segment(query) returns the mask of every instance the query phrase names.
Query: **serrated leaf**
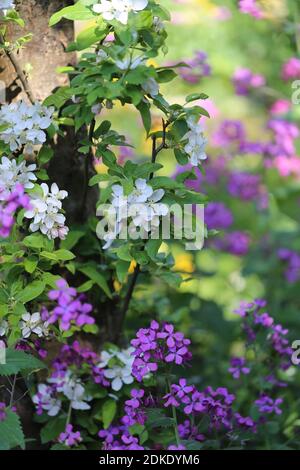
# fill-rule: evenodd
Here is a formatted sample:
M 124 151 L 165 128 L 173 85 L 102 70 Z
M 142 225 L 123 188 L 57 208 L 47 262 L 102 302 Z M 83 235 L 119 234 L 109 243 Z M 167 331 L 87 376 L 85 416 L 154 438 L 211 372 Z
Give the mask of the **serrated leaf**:
M 6 411 L 6 418 L 2 421 L 0 421 L 0 450 L 7 450 L 20 446 L 24 451 L 25 447 L 25 441 L 23 431 L 21 425 L 20 420 L 17 414 L 8 409 Z
M 45 364 L 35 357 L 22 351 L 8 348 L 6 351 L 6 364 L 0 364 L 0 376 L 7 376 L 11 375 L 16 374 L 22 371 L 28 371 L 41 369 L 46 368 Z

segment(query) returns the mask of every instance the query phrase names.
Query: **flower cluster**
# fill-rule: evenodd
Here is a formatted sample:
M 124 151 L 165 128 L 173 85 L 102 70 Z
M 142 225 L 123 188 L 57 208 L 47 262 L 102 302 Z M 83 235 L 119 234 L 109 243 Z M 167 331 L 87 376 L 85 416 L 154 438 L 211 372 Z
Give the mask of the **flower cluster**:
M 50 324 L 52 324 L 58 321 L 61 330 L 66 331 L 70 329 L 73 324 L 79 327 L 89 324 L 95 324 L 95 319 L 88 314 L 92 311 L 92 305 L 83 301 L 84 300 L 82 295 L 78 295 L 76 289 L 68 286 L 67 282 L 63 279 L 59 279 L 56 283 L 57 289 L 49 291 L 48 298 L 52 301 L 57 302 L 57 305 L 50 311 L 44 309 L 42 313 L 43 318 Z
M 205 217 L 205 222 L 209 230 L 215 229 L 216 230 L 220 230 L 228 228 L 233 222 L 233 216 L 230 210 L 223 203 L 219 202 L 211 202 L 206 205 L 204 213 Z
M 188 59 L 184 61 L 189 67 L 180 67 L 179 71 L 179 75 L 180 75 L 182 79 L 189 83 L 196 84 L 200 81 L 202 77 L 211 75 L 211 68 L 207 61 L 207 54 L 202 51 L 196 51 L 194 56 L 192 59 Z
M 15 222 L 14 215 L 17 210 L 21 208 L 28 209 L 30 208 L 30 204 L 28 196 L 24 194 L 24 188 L 21 184 L 17 183 L 14 188 L 10 191 L 1 190 L 0 186 L 0 237 L 5 238 L 9 237 L 13 226 Z
M 255 401 L 255 403 L 261 413 L 265 414 L 269 414 L 274 413 L 278 415 L 282 414 L 282 410 L 278 407 L 283 403 L 283 398 L 273 399 L 265 394 L 264 394 L 260 396 L 260 398 Z
M 111 426 L 105 430 L 100 430 L 98 434 L 103 441 L 103 450 L 143 450 L 144 448 L 140 445 L 137 437 L 132 436 L 127 426 L 122 424 L 120 425 Z
M 235 87 L 236 94 L 241 95 L 247 95 L 251 89 L 255 88 L 259 88 L 265 85 L 265 78 L 261 75 L 257 74 L 253 74 L 249 69 L 244 68 L 240 68 L 235 71 L 232 79 Z
M 111 387 L 114 391 L 120 391 L 124 384 L 131 384 L 134 380 L 132 373 L 132 366 L 134 359 L 132 356 L 133 348 L 129 348 L 120 351 L 116 350 L 103 351 L 100 356 L 100 362 L 95 366 L 100 369 L 105 379 L 109 379 Z
M 9 191 L 9 192 L 13 190 L 17 184 L 22 185 L 26 189 L 32 189 L 34 186 L 33 180 L 34 181 L 38 180 L 33 172 L 36 168 L 36 164 L 31 164 L 27 166 L 24 160 L 19 163 L 14 159 L 10 159 L 5 156 L 3 156 L 1 160 L 0 167 L 0 189 L 6 192 Z
M 22 101 L 21 101 L 7 105 L 3 105 L 0 111 L 0 125 L 5 127 L 0 133 L 0 137 L 5 143 L 9 145 L 11 151 L 14 152 L 21 149 L 25 146 L 24 153 L 33 153 L 33 146 L 43 144 L 46 140 L 46 135 L 45 130 L 49 128 L 52 122 L 52 115 L 54 111 L 54 108 L 48 108 L 38 103 L 33 105 L 29 105 Z
M 250 201 L 257 198 L 260 193 L 260 175 L 251 174 L 246 172 L 236 172 L 231 173 L 229 178 L 228 185 L 228 190 L 231 195 L 244 201 Z
M 142 328 L 136 333 L 136 338 L 131 341 L 131 344 L 134 348 L 133 354 L 134 360 L 132 368 L 132 372 L 137 381 L 142 381 L 145 376 L 158 370 L 159 365 L 173 364 L 182 365 L 186 364 L 191 358 L 191 354 L 188 349 L 191 340 L 185 338 L 183 333 L 174 331 L 174 325 L 168 324 L 160 325 L 157 321 L 152 321 L 149 328 Z
M 110 230 L 102 237 L 105 241 L 104 249 L 109 248 L 113 242 L 126 226 L 127 219 L 132 218 L 132 224 L 129 225 L 129 232 L 137 234 L 136 229 L 138 228 L 147 233 L 158 229 L 160 222 L 160 217 L 165 217 L 168 213 L 168 206 L 159 202 L 164 196 L 165 192 L 161 188 L 154 191 L 145 179 L 138 178 L 135 182 L 135 186 L 132 192 L 127 196 L 124 195 L 124 188 L 120 185 L 113 185 L 112 189 L 111 208 L 106 215 L 108 222 L 110 221 Z
M 61 433 L 58 439 L 59 442 L 69 447 L 74 447 L 79 445 L 82 440 L 82 438 L 79 431 L 75 432 L 73 432 L 73 426 L 69 423 L 66 427 L 65 431 Z
M 198 166 L 202 161 L 207 159 L 207 156 L 205 152 L 205 148 L 208 140 L 204 138 L 202 126 L 193 118 L 188 118 L 187 122 L 189 129 L 188 133 L 184 136 L 184 140 L 188 140 L 184 147 L 185 151 L 189 157 L 189 160 L 192 166 Z
M 29 219 L 33 219 L 29 227 L 32 232 L 40 230 L 42 234 L 47 235 L 48 239 L 53 239 L 57 238 L 64 239 L 68 233 L 68 228 L 65 224 L 66 217 L 60 212 L 62 209 L 62 200 L 68 196 L 68 192 L 59 189 L 56 183 L 52 184 L 50 190 L 46 183 L 42 183 L 39 189 L 39 192 L 32 194 L 30 203 L 31 208 L 24 213 L 25 217 Z
M 109 21 L 116 20 L 125 25 L 128 23 L 128 17 L 130 12 L 137 12 L 145 9 L 148 4 L 148 0 L 101 0 L 101 2 L 93 6 L 93 12 L 101 14 L 104 20 Z

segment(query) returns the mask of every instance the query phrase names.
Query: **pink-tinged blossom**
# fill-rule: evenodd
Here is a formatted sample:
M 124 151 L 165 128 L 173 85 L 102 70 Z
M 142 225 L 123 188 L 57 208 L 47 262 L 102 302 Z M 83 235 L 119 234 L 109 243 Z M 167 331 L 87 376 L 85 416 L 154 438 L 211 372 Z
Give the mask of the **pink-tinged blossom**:
M 239 9 L 242 13 L 251 15 L 253 17 L 257 19 L 262 19 L 264 15 L 256 0 L 239 0 Z
M 282 398 L 273 399 L 267 395 L 264 394 L 260 396 L 260 398 L 255 401 L 256 407 L 257 405 L 259 412 L 265 414 L 269 414 L 274 413 L 278 415 L 282 414 L 282 410 L 278 407 L 284 402 Z
M 266 84 L 265 78 L 261 75 L 257 74 L 253 74 L 250 69 L 244 68 L 238 68 L 234 73 L 232 79 L 235 89 L 237 95 L 247 95 L 253 89 L 262 87 Z
M 273 163 L 274 167 L 279 171 L 280 176 L 285 177 L 294 176 L 296 180 L 297 179 L 300 179 L 300 158 L 296 156 L 279 156 L 274 159 Z
M 277 116 L 283 115 L 289 112 L 292 106 L 290 101 L 288 100 L 280 99 L 276 101 L 275 101 L 271 107 L 270 109 L 270 113 Z
M 282 76 L 283 80 L 287 81 L 291 80 L 295 80 L 300 78 L 300 59 L 295 57 L 292 57 L 283 65 L 282 70 Z
M 79 431 L 75 432 L 73 432 L 73 426 L 69 423 L 66 427 L 65 431 L 60 434 L 59 438 L 59 442 L 69 447 L 75 447 L 79 445 L 82 440 L 82 438 Z
M 295 141 L 300 135 L 299 128 L 293 123 L 281 118 L 273 118 L 268 123 L 268 127 L 273 133 L 274 138 L 274 142 L 272 142 L 265 147 L 265 152 L 271 156 L 275 157 L 280 156 L 295 156 L 296 152 Z

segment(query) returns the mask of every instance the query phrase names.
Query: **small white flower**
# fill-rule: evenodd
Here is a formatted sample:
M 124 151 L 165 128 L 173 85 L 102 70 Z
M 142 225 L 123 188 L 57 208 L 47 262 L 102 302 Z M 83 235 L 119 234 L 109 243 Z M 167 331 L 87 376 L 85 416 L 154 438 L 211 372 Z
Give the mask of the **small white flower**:
M 198 166 L 202 161 L 207 159 L 207 156 L 205 152 L 205 148 L 208 140 L 204 138 L 202 126 L 193 118 L 189 118 L 187 121 L 190 130 L 184 137 L 185 141 L 187 139 L 188 141 L 184 148 L 185 152 L 189 155 L 190 163 L 194 166 Z
M 93 11 L 97 13 L 102 14 L 103 19 L 107 21 L 111 21 L 115 19 L 125 25 L 127 24 L 128 20 L 128 16 L 131 11 L 136 12 L 145 9 L 148 3 L 148 0 L 101 0 L 100 3 L 93 6 Z
M 147 80 L 146 80 L 142 86 L 143 90 L 152 97 L 154 97 L 158 95 L 159 91 L 159 86 L 157 82 L 156 82 L 154 78 L 151 77 Z
M 36 312 L 31 315 L 30 313 L 26 313 L 22 315 L 22 321 L 20 322 L 20 326 L 22 334 L 22 337 L 25 339 L 29 337 L 33 333 L 37 334 L 37 336 L 42 337 L 48 334 L 48 323 L 46 323 L 46 325 L 42 322 L 41 317 L 39 312 Z
M 66 397 L 70 400 L 72 409 L 81 410 L 87 410 L 91 408 L 91 407 L 87 402 L 92 400 L 92 398 L 86 394 L 85 389 L 83 385 L 80 380 L 69 376 L 69 378 L 63 386 L 62 391 Z
M 96 365 L 100 368 L 105 368 L 108 364 L 111 359 L 116 356 L 118 352 L 116 351 L 111 350 L 107 351 L 102 351 L 101 354 L 101 361 Z
M 40 407 L 47 412 L 49 416 L 56 416 L 59 412 L 61 408 L 61 401 L 52 395 L 53 391 L 48 385 L 44 384 L 39 384 L 37 393 L 32 398 L 33 403 Z
M 104 371 L 104 376 L 112 380 L 111 385 L 111 386 L 114 391 L 119 391 L 123 386 L 123 384 L 131 384 L 134 380 L 133 376 L 131 375 L 131 371 L 132 373 L 131 367 L 123 366 L 117 366 L 117 365 L 112 368 Z
M 96 64 L 99 64 L 106 60 L 109 57 L 105 50 L 101 49 L 97 52 L 96 57 Z
M 7 335 L 8 329 L 9 324 L 8 323 L 6 320 L 2 320 L 0 323 L 0 337 L 5 336 Z
M 129 204 L 135 203 L 142 203 L 146 202 L 148 198 L 152 196 L 153 192 L 153 190 L 151 186 L 146 183 L 148 182 L 144 179 L 138 178 L 135 183 L 135 188 L 132 193 L 128 196 L 128 200 Z
M 146 60 L 145 57 L 141 56 L 134 58 L 127 57 L 122 60 L 116 60 L 115 63 L 118 68 L 123 71 L 130 70 L 134 70 Z

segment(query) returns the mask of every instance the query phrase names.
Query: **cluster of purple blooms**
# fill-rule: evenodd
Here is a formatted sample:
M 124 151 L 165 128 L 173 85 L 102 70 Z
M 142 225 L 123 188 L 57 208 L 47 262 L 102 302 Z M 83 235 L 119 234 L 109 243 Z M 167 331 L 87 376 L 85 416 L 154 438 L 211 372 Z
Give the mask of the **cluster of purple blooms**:
M 266 306 L 266 301 L 262 299 L 257 299 L 252 302 L 242 302 L 239 308 L 235 310 L 235 313 L 239 315 L 243 318 L 243 329 L 247 336 L 248 343 L 253 343 L 256 339 L 257 333 L 263 328 L 266 334 L 266 345 L 270 345 L 271 351 L 270 357 L 275 354 L 279 369 L 286 370 L 291 365 L 290 360 L 292 353 L 292 349 L 289 345 L 289 341 L 286 337 L 288 333 L 288 329 L 284 329 L 281 324 L 275 324 L 274 320 L 264 309 Z
M 145 449 L 139 444 L 139 439 L 131 435 L 127 425 L 112 425 L 107 429 L 99 431 L 98 435 L 103 441 L 103 450 L 141 450 Z
M 233 221 L 233 216 L 231 211 L 223 203 L 219 202 L 211 202 L 206 205 L 204 212 L 205 222 L 209 230 L 222 230 L 227 228 L 232 225 Z
M 167 409 L 169 407 L 182 408 L 183 413 L 188 416 L 206 415 L 210 418 L 209 431 L 225 429 L 232 430 L 235 425 L 246 427 L 255 431 L 255 422 L 249 417 L 242 418 L 240 414 L 236 420 L 236 415 L 231 406 L 235 400 L 235 396 L 229 393 L 226 388 L 220 387 L 215 390 L 211 387 L 207 387 L 203 392 L 198 391 L 194 385 L 187 385 L 186 379 L 180 379 L 178 384 L 171 385 L 171 391 L 164 398 L 165 402 L 164 405 Z M 204 440 L 205 438 L 202 434 L 198 440 Z
M 242 375 L 248 375 L 250 372 L 250 368 L 246 366 L 246 362 L 245 358 L 241 357 L 232 357 L 230 363 L 230 367 L 228 370 L 228 372 L 233 375 L 231 376 L 235 379 L 239 379 Z
M 61 330 L 66 331 L 70 329 L 71 325 L 75 325 L 79 327 L 89 324 L 95 324 L 95 319 L 88 314 L 92 311 L 92 305 L 88 303 L 84 302 L 84 295 L 78 295 L 76 289 L 68 286 L 67 282 L 63 279 L 61 279 L 56 282 L 57 289 L 49 291 L 48 298 L 52 301 L 57 301 L 57 306 L 49 312 L 45 307 L 42 312 L 42 317 L 43 321 L 47 321 L 52 324 L 58 321 L 60 326 Z
M 14 215 L 17 210 L 21 208 L 29 209 L 30 205 L 30 200 L 28 195 L 24 194 L 24 187 L 20 184 L 16 184 L 14 188 L 10 191 L 6 191 L 0 188 L 0 237 L 5 238 L 9 237 L 12 229 L 15 223 Z
M 236 146 L 233 148 L 239 147 L 240 143 L 246 141 L 246 135 L 244 126 L 242 122 L 238 120 L 231 120 L 225 119 L 227 120 L 223 120 L 218 129 L 213 136 L 213 144 L 217 147 L 222 147 L 220 148 L 231 146 Z
M 223 237 L 219 237 L 214 241 L 214 245 L 217 249 L 225 252 L 230 253 L 236 256 L 244 256 L 248 253 L 250 245 L 251 240 L 250 236 L 246 233 L 241 231 L 233 231 L 229 233 L 225 233 Z
M 6 418 L 6 404 L 4 402 L 0 402 L 0 422 L 4 421 Z
M 282 410 L 278 407 L 284 402 L 282 398 L 273 399 L 265 394 L 262 394 L 259 399 L 255 401 L 255 403 L 262 414 L 269 414 L 274 413 L 278 415 L 282 414 Z
M 79 445 L 82 440 L 82 438 L 79 431 L 75 432 L 73 432 L 73 426 L 69 423 L 66 427 L 65 431 L 61 433 L 58 439 L 58 441 L 68 447 L 75 447 Z
M 231 196 L 238 198 L 244 201 L 251 201 L 256 199 L 259 197 L 261 180 L 259 175 L 256 175 L 245 172 L 234 171 L 230 174 L 228 182 L 228 191 Z
M 157 321 L 153 320 L 148 328 L 142 328 L 136 333 L 136 338 L 131 341 L 131 344 L 134 348 L 133 354 L 134 358 L 132 369 L 133 376 L 140 382 L 145 376 L 158 370 L 159 365 L 165 364 L 170 364 L 183 365 L 190 361 L 192 356 L 188 349 L 191 340 L 185 338 L 183 333 L 179 332 L 175 332 L 173 325 L 165 323 L 161 326 Z
M 294 283 L 300 279 L 300 254 L 292 250 L 284 248 L 282 248 L 278 250 L 278 255 L 279 259 L 285 263 L 287 267 L 284 274 L 286 279 L 290 284 Z
M 190 59 L 184 61 L 188 67 L 180 67 L 179 71 L 179 75 L 180 75 L 182 79 L 189 83 L 195 84 L 199 83 L 203 76 L 211 76 L 211 68 L 207 61 L 207 54 L 202 51 L 196 51 L 194 57 Z
M 257 88 L 263 87 L 265 84 L 265 78 L 261 75 L 257 74 L 253 74 L 252 71 L 246 68 L 238 68 L 234 73 L 232 79 L 235 89 L 236 95 L 248 95 L 251 90 Z

